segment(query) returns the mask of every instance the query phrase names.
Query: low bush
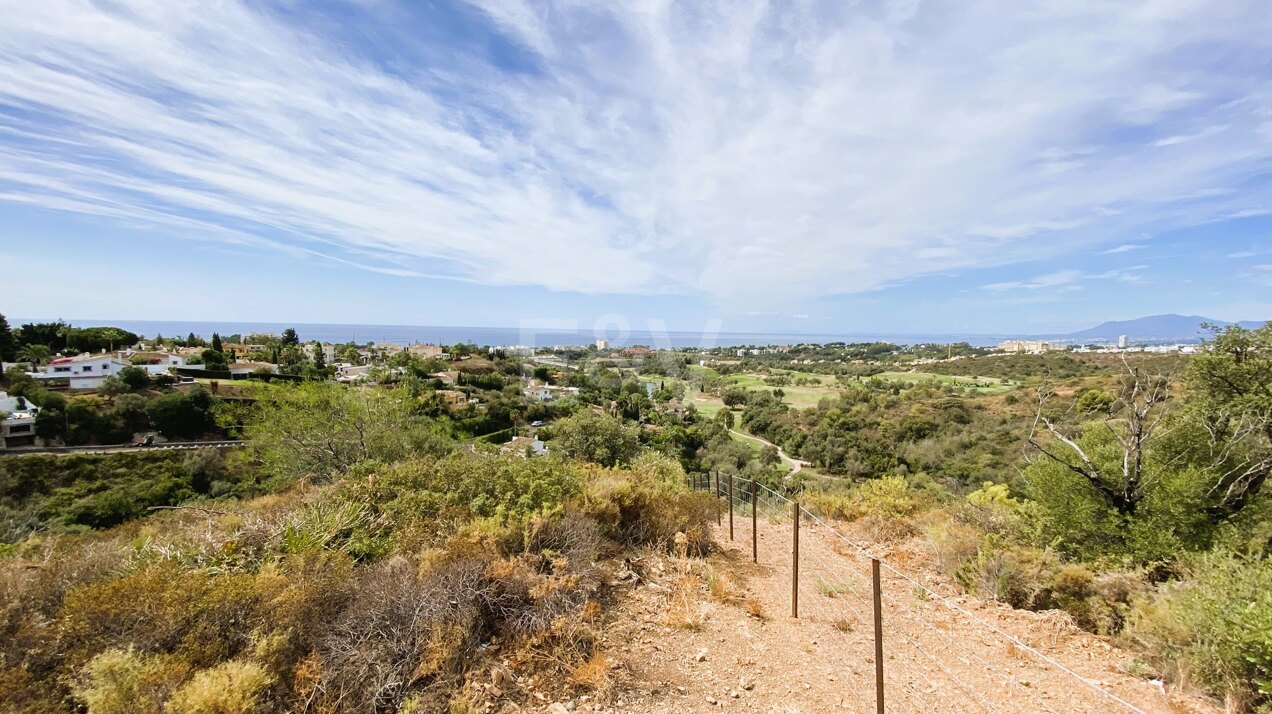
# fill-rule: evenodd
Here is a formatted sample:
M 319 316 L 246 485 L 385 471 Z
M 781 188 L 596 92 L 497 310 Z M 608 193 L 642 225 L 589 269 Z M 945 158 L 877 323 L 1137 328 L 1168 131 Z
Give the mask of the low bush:
M 1228 700 L 1228 711 L 1243 712 L 1272 705 L 1272 560 L 1217 552 L 1189 558 L 1179 581 L 1162 585 L 1154 596 L 1141 600 L 1132 612 L 1126 637 L 1141 649 L 1152 664 L 1173 681 L 1185 684 L 1195 683 Z
M 631 546 L 651 545 L 664 550 L 675 548 L 677 534 L 683 534 L 683 546 L 688 554 L 701 557 L 711 550 L 710 527 L 722 507 L 719 500 L 709 493 L 689 490 L 685 484 L 685 473 L 673 459 L 655 454 L 647 454 L 639 459 L 630 470 L 596 470 L 588 480 L 582 503 L 584 511 L 600 524 L 608 536 L 620 543 Z

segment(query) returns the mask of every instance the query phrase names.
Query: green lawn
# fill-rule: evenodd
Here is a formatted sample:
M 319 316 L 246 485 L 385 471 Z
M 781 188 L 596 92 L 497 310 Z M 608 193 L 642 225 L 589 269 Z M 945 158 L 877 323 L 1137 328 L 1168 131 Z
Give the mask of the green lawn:
M 780 388 L 784 393 L 783 402 L 799 409 L 805 409 L 817 406 L 820 400 L 827 397 L 836 397 L 839 393 L 840 389 L 833 379 L 823 375 L 811 375 L 804 373 L 790 373 L 783 376 L 807 376 L 818 377 L 822 382 L 821 386 L 802 386 L 788 385 Z M 728 376 L 726 380 L 730 383 L 748 389 L 771 391 L 775 388 L 763 382 L 765 375 L 741 374 Z
M 969 376 L 961 376 L 919 372 L 884 372 L 874 376 L 883 379 L 900 381 L 921 382 L 936 382 L 940 384 L 955 384 L 960 386 L 973 388 L 977 393 L 990 394 L 1008 391 L 1017 387 L 1017 383 L 1005 379 L 981 376 L 974 379 Z

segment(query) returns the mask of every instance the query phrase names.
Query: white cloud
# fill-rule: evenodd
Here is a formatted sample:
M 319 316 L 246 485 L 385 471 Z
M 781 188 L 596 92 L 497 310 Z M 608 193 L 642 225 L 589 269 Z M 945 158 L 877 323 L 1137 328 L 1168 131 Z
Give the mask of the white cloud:
M 1137 265 L 1129 267 L 1111 270 L 1100 273 L 1086 273 L 1080 270 L 1070 269 L 1056 271 L 1025 280 L 1000 282 L 984 285 L 981 289 L 993 292 L 999 292 L 1025 290 L 1060 290 L 1077 291 L 1083 289 L 1079 282 L 1097 280 L 1113 280 L 1130 283 L 1141 283 L 1147 281 L 1142 272 L 1147 269 L 1148 265 Z
M 1001 291 L 1027 289 L 1032 290 L 1052 288 L 1072 283 L 1083 278 L 1084 274 L 1077 270 L 1061 270 L 1055 272 L 1037 276 L 1029 280 L 1001 282 L 985 285 L 984 289 L 992 291 Z
M 1003 5 L 989 1 L 869 4 L 827 2 L 714 4 L 638 1 L 601 5 L 513 0 L 479 3 L 493 24 L 536 59 L 533 71 L 507 75 L 458 48 L 431 48 L 424 64 L 387 71 L 335 40 L 287 25 L 255 4 L 138 2 L 123 10 L 85 0 L 0 2 L 0 200 L 84 213 L 179 235 L 314 255 L 396 275 L 439 275 L 494 284 L 528 284 L 585 292 L 703 293 L 743 311 L 817 295 L 871 290 L 923 275 L 1037 259 L 1106 245 L 1119 235 L 1257 213 L 1272 202 L 1266 189 L 1234 189 L 1272 157 L 1268 83 L 1258 72 L 1208 75 L 1184 48 L 1220 45 L 1260 58 L 1272 50 L 1258 0 L 1213 4 L 1203 13 L 1171 0 Z M 1037 289 L 1089 279 L 1062 271 L 989 289 Z M 1147 138 L 1115 142 L 1108 137 L 1137 131 Z
M 1148 246 L 1144 244 L 1122 244 L 1115 247 L 1102 251 L 1101 254 L 1118 254 L 1142 249 Z

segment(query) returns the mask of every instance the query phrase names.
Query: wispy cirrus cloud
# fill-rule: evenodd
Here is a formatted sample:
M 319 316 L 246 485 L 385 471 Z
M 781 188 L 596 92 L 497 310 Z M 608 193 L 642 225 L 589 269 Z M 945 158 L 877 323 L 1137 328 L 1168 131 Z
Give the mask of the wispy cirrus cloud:
M 1146 281 L 1143 271 L 1148 269 L 1148 265 L 1135 265 L 1096 273 L 1092 273 L 1074 269 L 1061 270 L 1036 276 L 1028 279 L 993 283 L 982 286 L 983 290 L 995 292 L 1026 290 L 1082 290 L 1081 282 L 1097 280 L 1113 280 L 1128 283 L 1141 283 Z
M 1145 244 L 1120 244 L 1120 245 L 1101 251 L 1101 254 L 1107 255 L 1124 253 L 1143 249 L 1149 246 Z
M 906 3 L 744 3 L 726 8 L 694 3 L 477 2 L 467 21 L 487 24 L 525 56 L 520 66 L 501 64 L 462 43 L 415 53 L 408 43 L 385 52 L 354 44 L 275 6 L 230 1 L 203 6 L 151 1 L 119 6 L 78 0 L 0 4 L 0 200 L 86 214 L 183 236 L 291 251 L 381 272 L 594 292 L 701 294 L 745 308 L 789 299 L 868 290 L 923 275 L 1021 261 L 1106 245 L 1121 235 L 1257 212 L 1272 201 L 1265 186 L 1243 184 L 1272 163 L 1272 91 L 1257 61 L 1272 50 L 1267 8 L 1255 0 L 1197 6 L 1163 0 L 1006 6 L 987 1 Z M 1090 276 L 1061 271 L 986 289 L 1077 287 Z M 1208 47 L 1222 46 L 1231 61 L 1221 68 L 1203 61 Z

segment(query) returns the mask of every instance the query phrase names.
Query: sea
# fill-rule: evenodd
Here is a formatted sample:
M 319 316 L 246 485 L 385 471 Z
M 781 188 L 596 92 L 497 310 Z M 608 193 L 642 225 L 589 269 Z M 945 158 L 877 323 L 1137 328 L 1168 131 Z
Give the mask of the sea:
M 548 321 L 515 327 L 427 326 L 209 321 L 163 321 L 65 318 L 67 322 L 76 327 L 115 326 L 151 339 L 158 335 L 168 337 L 184 337 L 191 333 L 208 340 L 214 332 L 224 335 L 279 334 L 289 327 L 296 329 L 300 340 L 339 343 L 346 342 L 407 345 L 416 343 L 448 345 L 468 342 L 480 346 L 521 346 L 538 348 L 589 345 L 602 338 L 612 347 L 645 346 L 658 349 L 680 348 L 753 347 L 805 344 L 884 342 L 903 345 L 966 342 L 974 346 L 994 346 L 1006 337 L 999 335 L 845 333 L 841 334 L 769 333 L 730 332 L 712 327 L 699 331 L 673 331 L 657 329 L 634 329 L 612 325 L 590 329 L 562 326 L 560 321 Z M 49 318 L 13 318 L 9 323 L 15 327 L 23 323 L 53 321 Z

